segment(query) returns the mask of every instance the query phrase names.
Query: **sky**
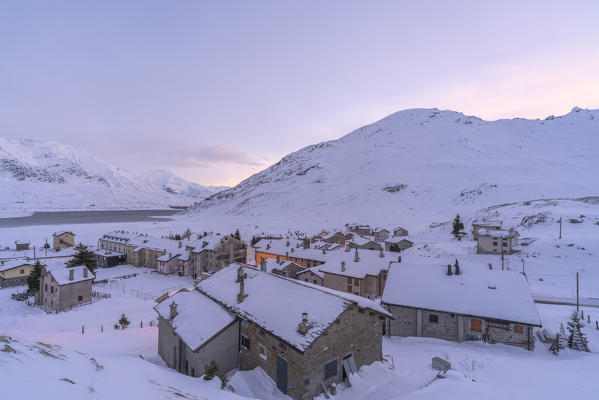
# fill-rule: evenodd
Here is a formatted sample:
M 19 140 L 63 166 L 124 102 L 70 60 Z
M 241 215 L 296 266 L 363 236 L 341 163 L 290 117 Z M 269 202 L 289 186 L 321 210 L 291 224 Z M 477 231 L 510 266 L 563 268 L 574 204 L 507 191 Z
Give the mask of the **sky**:
M 138 173 L 162 168 L 204 185 L 233 185 L 304 146 L 336 138 L 402 109 L 419 107 L 449 109 L 491 120 L 516 117 L 537 118 L 568 113 L 574 106 L 599 109 L 599 1 L 507 1 L 497 2 L 475 1 L 212 1 L 59 1 L 3 0 L 0 4 L 0 137 L 55 140 L 84 150 L 119 167 Z

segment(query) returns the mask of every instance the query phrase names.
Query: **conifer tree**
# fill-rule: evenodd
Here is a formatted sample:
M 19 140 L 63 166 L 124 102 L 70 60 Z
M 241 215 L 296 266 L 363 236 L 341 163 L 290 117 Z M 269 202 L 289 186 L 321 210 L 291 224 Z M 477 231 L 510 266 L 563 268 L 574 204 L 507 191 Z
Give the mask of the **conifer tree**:
M 72 267 L 81 265 L 85 265 L 93 274 L 97 266 L 95 254 L 86 246 L 80 243 L 75 247 L 75 253 L 72 259 L 66 263 L 66 267 Z
M 580 320 L 578 312 L 574 312 L 572 315 L 571 320 L 567 322 L 569 332 L 568 345 L 570 348 L 582 351 L 589 351 L 588 344 L 586 336 L 582 333 L 581 328 L 585 326 Z
M 118 322 L 118 323 L 121 327 L 121 329 L 126 329 L 130 324 L 130 322 L 126 316 L 125 313 L 123 313 L 120 318 Z
M 28 276 L 26 281 L 28 286 L 27 293 L 31 295 L 36 293 L 39 290 L 40 280 L 42 272 L 42 267 L 41 263 L 37 260 L 32 270 Z
M 241 240 L 239 229 L 236 229 L 235 233 L 234 234 L 234 238 L 238 240 Z
M 453 222 L 453 228 L 452 233 L 455 239 L 461 240 L 463 233 L 464 226 L 463 223 L 460 218 L 459 214 L 457 214 Z
M 567 338 L 563 324 L 562 322 L 560 325 L 559 339 L 558 341 L 559 347 L 560 349 L 564 349 L 566 346 L 567 342 Z
M 455 275 L 460 275 L 461 273 L 459 266 L 458 260 L 456 258 L 454 266 L 455 272 L 454 270 Z

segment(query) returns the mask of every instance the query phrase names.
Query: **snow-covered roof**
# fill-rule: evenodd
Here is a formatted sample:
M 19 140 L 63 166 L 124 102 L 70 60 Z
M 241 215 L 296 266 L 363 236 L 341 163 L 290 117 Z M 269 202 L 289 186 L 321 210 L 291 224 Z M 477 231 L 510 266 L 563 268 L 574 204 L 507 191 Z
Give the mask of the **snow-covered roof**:
M 270 274 L 240 263 L 233 263 L 198 284 L 198 289 L 243 318 L 253 322 L 302 352 L 314 341 L 349 307 L 353 304 L 387 315 L 389 314 L 378 304 L 365 298 L 350 298 L 339 292 L 303 282 Z M 236 300 L 240 289 L 240 283 L 236 282 L 239 266 L 247 276 L 244 282 L 246 298 L 240 303 Z M 300 334 L 297 329 L 302 317 L 302 313 L 307 313 L 310 328 L 305 335 Z
M 69 234 L 74 235 L 73 232 L 67 231 L 61 231 L 53 233 L 53 236 L 60 236 L 65 234 Z
M 384 228 L 378 228 L 374 230 L 373 229 L 373 233 L 380 233 L 384 231 L 388 232 L 389 234 L 390 232 L 390 231 Z
M 26 244 L 30 244 L 30 241 L 28 240 L 23 239 L 19 239 L 15 241 L 16 246 L 17 245 Z
M 330 273 L 362 279 L 367 275 L 378 276 L 381 271 L 389 268 L 391 262 L 397 262 L 398 258 L 397 253 L 389 252 L 382 252 L 383 256 L 381 258 L 381 251 L 377 250 L 358 250 L 358 261 L 355 261 L 355 256 L 356 250 L 346 251 L 343 250 L 329 253 L 326 262 L 316 267 L 320 271 L 324 273 Z M 344 262 L 345 271 L 342 271 L 341 262 Z
M 177 258 L 182 254 L 178 253 L 172 253 L 168 254 L 168 253 L 161 256 L 156 259 L 158 261 L 167 262 L 175 258 Z
M 502 226 L 502 222 L 500 221 L 475 221 L 471 224 L 474 226 L 483 226 L 496 227 L 500 227 Z
M 436 265 L 413 263 L 394 263 L 389 270 L 382 298 L 382 303 L 494 319 L 539 326 L 541 322 L 525 276 L 518 272 L 508 271 L 490 270 L 485 266 L 476 264 L 460 265 L 461 274 L 447 276 L 447 265 Z
M 405 241 L 410 243 L 413 244 L 413 242 L 409 240 L 404 237 L 400 236 L 396 237 L 390 237 L 385 240 L 385 243 L 388 243 L 397 244 L 397 243 Z
M 176 305 L 177 314 L 169 323 L 180 338 L 194 351 L 199 348 L 223 329 L 229 325 L 235 320 L 235 316 L 217 303 L 195 289 L 193 290 L 185 290 L 179 291 L 160 302 L 154 308 L 161 317 L 168 321 L 170 318 L 170 308 L 173 301 Z
M 374 242 L 374 239 L 372 238 L 356 235 L 350 240 L 355 244 L 361 246 L 366 244 L 370 242 Z
M 68 267 L 52 269 L 49 273 L 53 276 L 54 280 L 60 285 L 64 285 L 94 279 L 94 275 L 83 265 L 79 265 L 81 266 Z M 69 279 L 70 272 L 72 269 L 74 272 L 74 279 L 72 280 Z M 87 277 L 84 276 L 84 271 L 88 270 L 87 271 Z
M 295 263 L 288 261 L 281 261 L 277 262 L 276 259 L 268 258 L 269 259 L 264 259 L 266 270 L 266 271 L 270 273 L 273 269 L 277 269 L 281 270 L 291 264 L 296 265 Z M 256 267 L 261 268 L 261 264 Z M 298 265 L 300 267 L 303 269 L 304 268 Z
M 311 272 L 321 278 L 324 279 L 324 273 L 319 270 L 319 266 L 315 266 L 315 267 L 308 268 L 298 272 L 298 275 L 301 274 L 308 272 Z
M 213 250 L 221 244 L 225 239 L 230 236 L 217 234 L 212 234 L 201 238 L 194 242 L 198 244 L 193 251 L 194 252 L 198 253 L 205 250 Z
M 478 232 L 478 236 L 489 236 L 495 238 L 510 238 L 516 235 L 518 231 L 514 230 L 509 230 L 511 231 L 503 230 L 496 230 L 480 229 Z
M 18 267 L 25 265 L 33 265 L 33 263 L 27 260 L 21 259 L 11 259 L 13 260 L 0 261 L 0 272 L 9 270 Z
M 275 240 L 267 239 L 262 239 L 253 246 L 257 251 L 278 255 L 287 255 L 290 257 L 299 258 L 318 261 L 326 261 L 327 257 L 327 254 L 323 254 L 322 250 L 310 248 L 304 249 L 302 240 L 286 239 Z M 289 242 L 289 246 L 287 246 L 287 242 Z

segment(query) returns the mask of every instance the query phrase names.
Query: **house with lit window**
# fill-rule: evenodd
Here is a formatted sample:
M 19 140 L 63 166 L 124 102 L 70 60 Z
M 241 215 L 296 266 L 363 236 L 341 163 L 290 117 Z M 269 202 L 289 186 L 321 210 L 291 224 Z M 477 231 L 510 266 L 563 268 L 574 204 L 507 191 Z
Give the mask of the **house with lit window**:
M 506 230 L 497 230 L 479 229 L 477 235 L 477 254 L 505 254 L 507 255 L 512 254 L 516 251 L 515 248 L 518 244 L 519 233 L 514 229 Z
M 389 336 L 415 336 L 430 337 L 453 341 L 482 340 L 489 343 L 501 343 L 517 346 L 530 350 L 534 350 L 534 340 L 533 329 L 542 325 L 525 276 L 519 272 L 509 271 L 491 270 L 479 265 L 461 265 L 457 275 L 454 266 L 417 264 L 404 262 L 390 267 L 381 303 L 394 317 L 389 321 L 386 331 Z
M 324 263 L 327 258 L 327 254 L 332 253 L 325 247 L 320 249 L 310 248 L 309 241 L 289 239 L 262 239 L 254 244 L 256 265 L 259 265 L 263 259 L 272 259 L 278 261 L 289 261 L 304 267 L 309 268 Z M 340 250 L 334 250 L 335 252 Z
M 280 391 L 294 399 L 310 399 L 346 379 L 363 365 L 382 360 L 382 329 L 390 314 L 376 302 L 365 298 L 269 273 L 245 264 L 233 263 L 200 282 L 192 292 L 198 294 L 184 293 L 165 298 L 156 308 L 160 316 L 159 331 L 159 353 L 168 365 L 184 373 L 197 376 L 209 357 L 205 357 L 202 349 L 211 348 L 221 370 L 226 372 L 237 366 L 241 370 L 250 370 L 260 367 L 274 380 Z M 197 317 L 201 309 L 201 318 Z M 213 303 L 206 303 L 209 298 Z

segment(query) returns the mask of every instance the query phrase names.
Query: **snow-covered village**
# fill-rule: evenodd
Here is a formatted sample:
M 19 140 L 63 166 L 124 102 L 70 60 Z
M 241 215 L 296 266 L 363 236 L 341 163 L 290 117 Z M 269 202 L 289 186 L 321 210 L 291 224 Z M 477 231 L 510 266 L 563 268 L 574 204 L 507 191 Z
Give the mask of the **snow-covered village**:
M 0 399 L 131 399 L 248 400 L 599 399 L 599 91 L 597 47 L 599 6 L 594 2 L 497 2 L 204 2 L 10 2 L 0 4 L 0 258 Z

